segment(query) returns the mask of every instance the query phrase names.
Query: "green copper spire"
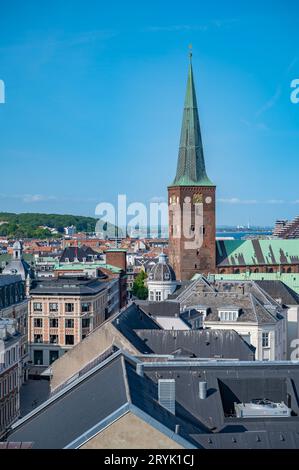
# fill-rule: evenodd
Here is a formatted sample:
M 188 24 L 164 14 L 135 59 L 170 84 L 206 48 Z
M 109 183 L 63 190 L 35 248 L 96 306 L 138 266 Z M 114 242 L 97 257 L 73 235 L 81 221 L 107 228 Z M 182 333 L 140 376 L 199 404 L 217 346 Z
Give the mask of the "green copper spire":
M 190 60 L 185 100 L 180 142 L 176 176 L 172 186 L 192 186 L 196 185 L 201 186 L 215 186 L 209 179 L 206 173 L 201 136 L 198 113 L 195 88 L 193 77 L 192 61 L 191 60 L 192 54 L 190 51 Z

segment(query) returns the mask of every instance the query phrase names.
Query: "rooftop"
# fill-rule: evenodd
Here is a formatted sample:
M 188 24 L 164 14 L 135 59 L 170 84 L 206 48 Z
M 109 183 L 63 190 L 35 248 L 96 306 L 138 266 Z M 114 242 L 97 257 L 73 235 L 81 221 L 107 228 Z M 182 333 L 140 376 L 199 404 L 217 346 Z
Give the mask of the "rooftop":
M 30 291 L 31 295 L 47 294 L 52 295 L 92 295 L 106 289 L 106 283 L 99 281 L 101 280 L 87 278 L 87 277 L 72 276 L 68 277 L 64 276 L 63 277 L 53 278 L 47 278 L 40 280 L 34 281 L 34 282 Z
M 189 282 L 185 289 L 176 291 L 170 298 L 180 303 L 182 311 L 191 308 L 206 308 L 206 313 L 205 322 L 212 322 L 219 321 L 219 310 L 232 309 L 239 311 L 239 315 L 236 321 L 241 322 L 268 323 L 274 323 L 282 319 L 283 307 L 263 289 L 253 281 L 221 280 L 209 281 L 201 275 L 194 280 Z
M 299 264 L 299 239 L 287 240 L 271 240 L 255 239 L 253 240 L 220 240 L 216 241 L 216 262 L 218 267 L 231 266 L 237 267 L 240 266 L 277 265 Z
M 186 448 L 299 448 L 299 410 L 297 397 L 299 390 L 299 363 L 289 362 L 261 362 L 255 363 L 228 361 L 171 360 L 159 362 L 142 362 L 142 373 L 137 373 L 138 361 L 117 350 L 115 354 L 55 394 L 48 400 L 14 425 L 7 438 L 8 442 L 33 441 L 33 448 L 77 448 L 83 445 L 86 441 L 129 412 L 138 417 L 149 426 L 159 431 Z M 291 417 L 238 418 L 234 410 L 234 403 L 248 403 L 257 399 L 266 399 L 277 403 L 284 402 L 291 410 Z M 171 413 L 158 402 L 158 383 L 160 379 L 175 379 L 175 414 Z M 207 383 L 207 394 L 200 398 L 199 383 L 203 381 Z M 178 424 L 179 430 L 174 432 Z

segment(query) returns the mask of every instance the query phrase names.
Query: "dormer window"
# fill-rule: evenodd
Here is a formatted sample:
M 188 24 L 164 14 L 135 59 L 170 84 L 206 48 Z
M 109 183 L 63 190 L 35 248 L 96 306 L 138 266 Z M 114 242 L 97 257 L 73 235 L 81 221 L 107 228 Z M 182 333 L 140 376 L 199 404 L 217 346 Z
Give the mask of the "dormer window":
M 218 314 L 220 321 L 237 321 L 237 320 L 239 316 L 239 309 L 222 309 L 218 311 Z

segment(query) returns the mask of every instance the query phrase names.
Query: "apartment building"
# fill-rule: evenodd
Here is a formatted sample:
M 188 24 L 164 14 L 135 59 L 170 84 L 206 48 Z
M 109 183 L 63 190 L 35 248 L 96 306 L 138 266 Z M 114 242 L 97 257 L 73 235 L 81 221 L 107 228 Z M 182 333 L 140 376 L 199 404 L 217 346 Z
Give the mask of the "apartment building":
M 0 440 L 13 422 L 15 422 L 19 416 L 20 412 L 20 402 L 19 395 L 21 382 L 20 377 L 22 367 L 20 353 L 22 336 L 17 330 L 17 321 L 13 319 L 6 319 L 0 318 Z
M 12 319 L 16 320 L 16 326 L 17 330 L 20 334 L 19 353 L 21 364 L 20 372 L 21 378 L 21 383 L 27 380 L 28 372 L 28 363 L 29 359 L 28 348 L 28 299 L 25 292 L 25 284 L 20 274 L 2 274 L 0 277 L 0 317 L 6 319 Z
M 37 366 L 47 366 L 84 339 L 87 335 L 104 321 L 107 314 L 108 304 L 108 291 L 109 283 L 86 277 L 63 276 L 53 279 L 46 278 L 42 280 L 35 281 L 32 285 L 30 293 L 29 324 L 29 334 L 30 354 L 32 363 Z

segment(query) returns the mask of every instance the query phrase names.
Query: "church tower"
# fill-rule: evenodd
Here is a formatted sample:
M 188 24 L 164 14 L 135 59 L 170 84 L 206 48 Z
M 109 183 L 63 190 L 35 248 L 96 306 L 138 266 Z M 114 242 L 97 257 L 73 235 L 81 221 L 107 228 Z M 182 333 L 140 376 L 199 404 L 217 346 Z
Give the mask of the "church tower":
M 169 261 L 173 268 L 178 280 L 189 280 L 196 273 L 206 274 L 215 272 L 216 264 L 215 225 L 215 195 L 216 187 L 209 179 L 206 172 L 198 113 L 192 66 L 192 56 L 190 52 L 190 60 L 182 124 L 178 159 L 176 176 L 173 182 L 168 188 L 169 220 Z

